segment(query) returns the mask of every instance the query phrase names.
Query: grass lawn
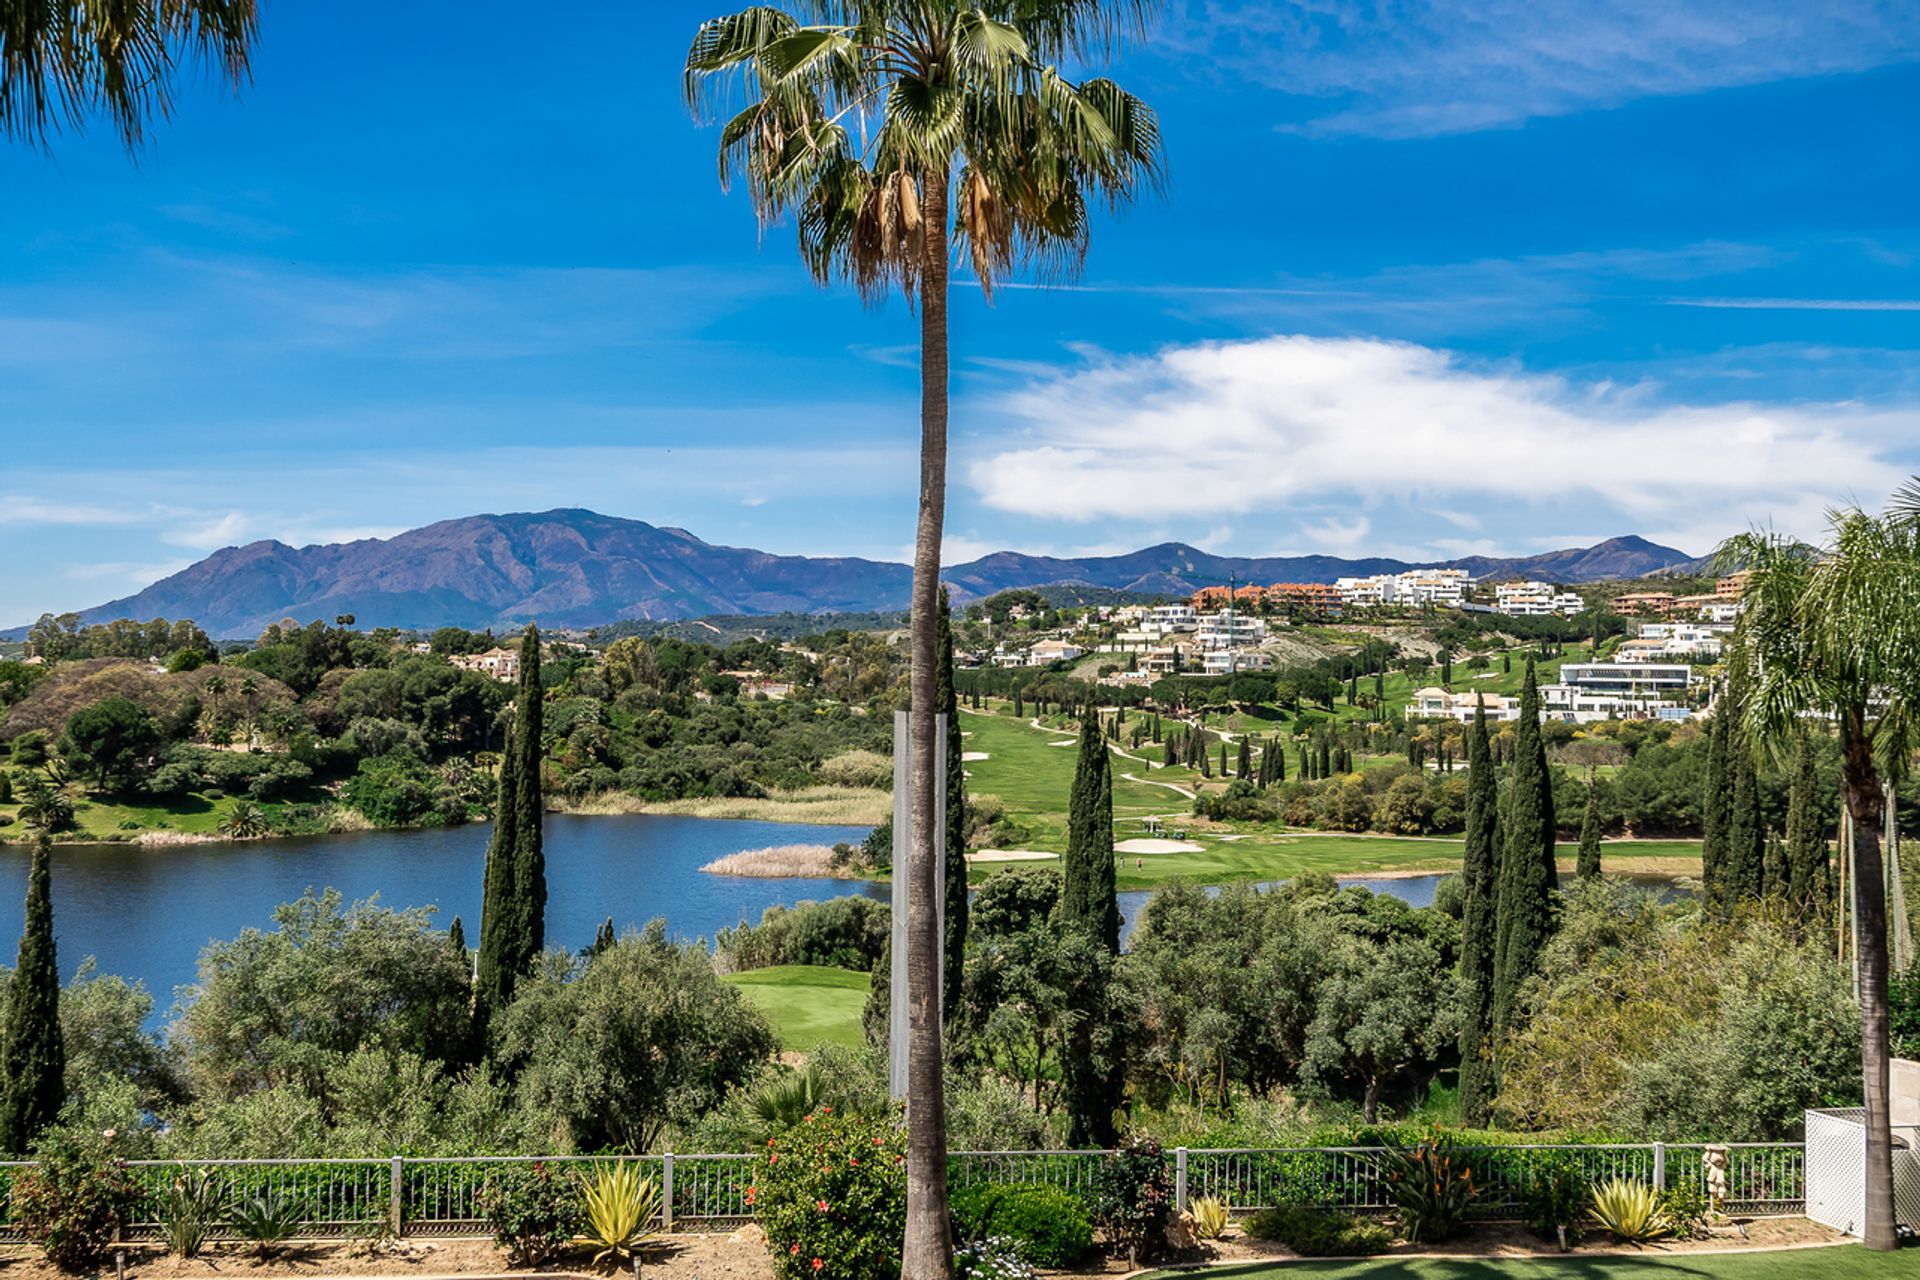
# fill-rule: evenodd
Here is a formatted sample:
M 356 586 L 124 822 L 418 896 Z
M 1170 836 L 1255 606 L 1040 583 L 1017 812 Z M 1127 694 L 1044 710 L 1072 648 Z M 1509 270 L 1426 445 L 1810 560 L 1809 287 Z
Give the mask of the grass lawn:
M 1662 1257 L 1502 1259 L 1494 1260 L 1389 1258 L 1355 1262 L 1257 1263 L 1206 1268 L 1204 1272 L 1166 1271 L 1151 1280 L 1202 1273 L 1210 1280 L 1424 1280 L 1891 1280 L 1896 1277 L 1920 1277 L 1920 1249 L 1875 1254 L 1860 1245 L 1741 1254 L 1679 1254 Z
M 1115 835 L 1118 841 L 1145 835 L 1144 818 L 1157 815 L 1168 829 L 1184 828 L 1201 852 L 1119 856 L 1118 888 L 1148 890 L 1177 877 L 1211 884 L 1286 879 L 1305 871 L 1341 875 L 1388 871 L 1445 871 L 1458 869 L 1464 851 L 1461 839 L 1313 833 L 1293 834 L 1255 826 L 1198 829 L 1191 816 L 1191 799 L 1164 783 L 1190 791 L 1198 777 L 1185 768 L 1160 768 L 1116 754 L 1113 758 Z M 963 713 L 964 749 L 988 757 L 966 763 L 972 793 L 998 796 L 1012 817 L 1032 833 L 1022 847 L 1057 854 L 1065 849 L 1066 810 L 1077 751 L 1064 733 L 1033 728 L 1009 715 Z M 1699 874 L 1698 842 L 1613 841 L 1604 846 L 1604 861 L 1611 870 L 1649 874 Z M 971 878 L 976 882 L 1014 863 L 975 865 Z M 1569 872 L 1578 847 L 1568 842 L 1559 850 Z M 1151 758 L 1155 748 L 1145 743 L 1138 754 Z
M 95 797 L 77 785 L 66 789 L 75 807 L 75 828 L 61 836 L 65 839 L 128 840 L 145 831 L 164 831 L 206 835 L 214 834 L 236 800 L 230 796 L 214 800 L 196 792 L 173 799 L 129 805 L 110 798 Z M 29 837 L 25 826 L 15 824 L 0 830 L 0 839 L 24 840 Z M 17 818 L 19 805 L 0 805 L 0 815 Z M 279 811 L 281 804 L 263 804 L 261 808 L 270 814 Z
M 784 1050 L 804 1053 L 823 1043 L 856 1048 L 863 1044 L 862 1015 L 870 984 L 870 975 L 829 967 L 790 965 L 751 970 L 723 976 L 723 981 L 735 986 L 768 1018 Z

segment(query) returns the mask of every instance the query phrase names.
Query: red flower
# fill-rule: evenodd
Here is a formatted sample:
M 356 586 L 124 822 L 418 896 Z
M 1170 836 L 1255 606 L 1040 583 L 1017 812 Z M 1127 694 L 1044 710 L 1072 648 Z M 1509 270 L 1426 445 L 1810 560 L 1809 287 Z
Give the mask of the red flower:
M 850 1166 L 858 1166 L 859 1162 L 858 1157 L 851 1157 L 849 1162 Z
M 797 1256 L 800 1251 L 800 1247 L 797 1242 L 790 1247 L 790 1256 Z
M 823 1199 L 818 1201 L 816 1205 L 817 1210 L 823 1213 L 829 1211 L 829 1203 Z
M 823 1260 L 818 1257 L 814 1257 L 811 1264 L 813 1270 L 818 1271 L 822 1269 L 824 1265 Z

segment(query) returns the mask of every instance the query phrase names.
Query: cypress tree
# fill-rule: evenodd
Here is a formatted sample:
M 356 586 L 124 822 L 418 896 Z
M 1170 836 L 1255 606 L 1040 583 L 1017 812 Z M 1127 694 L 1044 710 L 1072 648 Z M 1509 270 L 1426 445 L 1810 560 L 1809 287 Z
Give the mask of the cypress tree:
M 1768 830 L 1765 836 L 1763 879 L 1763 896 L 1785 899 L 1789 883 L 1789 873 L 1786 861 L 1785 845 L 1778 831 Z
M 531 971 L 535 959 L 544 948 L 545 872 L 543 841 L 544 795 L 542 778 L 543 700 L 538 630 L 530 624 L 522 640 L 513 723 L 508 732 L 502 758 L 493 825 L 486 857 L 479 953 L 476 962 L 475 1015 L 482 1029 L 511 1002 L 517 979 Z
M 455 915 L 452 919 L 448 933 L 448 949 L 465 964 L 468 957 L 468 947 L 461 916 Z
M 1279 784 L 1286 782 L 1286 759 L 1284 751 L 1277 740 L 1269 749 L 1273 757 L 1273 765 L 1274 783 Z
M 1496 892 L 1499 843 L 1497 786 L 1482 698 L 1478 703 L 1468 746 L 1468 774 L 1463 879 L 1464 899 L 1460 964 L 1464 991 L 1459 1097 L 1464 1122 L 1473 1128 L 1486 1126 L 1493 1092 L 1492 1009 L 1496 954 Z
M 1239 743 L 1235 774 L 1238 779 L 1250 779 L 1252 772 L 1252 751 L 1250 742 L 1247 736 L 1243 735 Z
M 950 1023 L 957 1015 L 964 965 L 969 903 L 966 848 L 969 825 L 963 761 L 963 742 L 955 690 L 954 657 L 950 607 L 947 591 L 942 587 L 936 635 L 935 691 L 937 712 L 946 716 L 946 743 L 943 1010 Z
M 1024 718 L 1025 714 L 1021 690 L 1017 686 L 1013 691 L 1013 713 L 1018 718 Z
M 1219 744 L 1219 769 L 1220 775 L 1223 779 L 1232 776 L 1229 768 L 1227 742 L 1223 736 Z
M 1705 782 L 1701 799 L 1703 880 L 1704 895 L 1708 904 L 1717 907 L 1723 905 L 1727 897 L 1725 879 L 1729 845 L 1729 823 L 1731 808 L 1730 781 L 1728 772 L 1729 738 L 1732 716 L 1730 695 L 1723 691 L 1710 723 Z
M 1730 908 L 1739 901 L 1756 898 L 1764 892 L 1764 825 L 1759 809 L 1759 785 L 1752 752 L 1745 734 L 1737 726 L 1729 725 L 1727 764 L 1732 783 L 1726 829 L 1726 859 L 1723 872 L 1723 908 Z
M 1596 878 L 1601 875 L 1601 826 L 1598 785 L 1590 774 L 1588 782 L 1586 806 L 1580 836 L 1577 870 L 1577 876 L 1583 879 Z
M 1170 767 L 1175 766 L 1178 762 L 1175 741 L 1173 737 L 1169 736 L 1163 742 L 1163 762 L 1165 766 Z
M 1198 752 L 1200 768 L 1200 772 L 1203 778 L 1212 778 L 1211 752 L 1206 749 L 1202 740 L 1203 735 L 1196 734 L 1196 741 L 1198 745 Z
M 43 831 L 34 847 L 25 904 L 25 917 L 0 1040 L 0 1150 L 12 1156 L 27 1156 L 40 1133 L 55 1120 L 65 1100 L 65 1054 L 59 1019 L 59 983 L 50 886 L 51 838 Z
M 1299 761 L 1298 772 L 1300 779 L 1312 781 L 1312 774 L 1307 744 L 1301 743 L 1298 749 Z
M 10 771 L 4 768 L 0 768 L 0 804 L 12 804 L 14 800 L 13 786 Z
M 1496 1034 L 1504 1034 L 1514 1023 L 1519 989 L 1535 970 L 1539 954 L 1552 932 L 1552 895 L 1558 884 L 1555 851 L 1556 826 L 1551 787 L 1540 723 L 1540 704 L 1534 660 L 1529 656 L 1523 686 L 1505 809 L 1501 819 L 1503 848 L 1500 860 L 1493 1021 Z
M 1805 913 L 1824 913 L 1831 904 L 1830 863 L 1826 830 L 1819 802 L 1815 744 L 1811 733 L 1803 730 L 1796 744 L 1793 778 L 1791 782 L 1786 837 L 1789 900 Z
M 1119 951 L 1120 914 L 1117 902 L 1113 843 L 1111 771 L 1106 747 L 1096 720 L 1090 714 L 1083 719 L 1070 806 L 1067 848 L 1062 866 L 1063 876 L 1061 918 L 1064 925 L 1083 929 L 1102 942 L 1111 954 Z

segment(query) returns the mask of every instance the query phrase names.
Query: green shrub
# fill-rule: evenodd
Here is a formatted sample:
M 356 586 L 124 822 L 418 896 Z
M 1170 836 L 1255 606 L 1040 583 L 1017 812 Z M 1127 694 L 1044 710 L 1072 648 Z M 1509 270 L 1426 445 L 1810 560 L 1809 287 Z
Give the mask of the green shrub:
M 1157 1249 L 1174 1212 L 1172 1177 L 1161 1145 L 1152 1138 L 1137 1138 L 1109 1155 L 1094 1169 L 1091 1188 L 1094 1219 L 1107 1231 L 1109 1242 L 1123 1248 L 1134 1260 Z
M 1396 1204 L 1401 1232 L 1410 1240 L 1425 1244 L 1445 1241 L 1456 1235 L 1476 1194 L 1471 1168 L 1452 1137 L 1436 1127 L 1412 1148 L 1388 1150 L 1379 1160 L 1379 1169 Z
M 1713 1205 L 1705 1191 L 1698 1183 L 1682 1180 L 1661 1193 L 1661 1210 L 1672 1238 L 1689 1239 L 1704 1237 L 1707 1233 L 1707 1226 L 1714 1213 Z
M 17 1174 L 11 1188 L 12 1218 L 28 1239 L 42 1248 L 51 1264 L 66 1271 L 85 1271 L 105 1258 L 134 1205 L 137 1189 L 125 1166 L 112 1152 L 112 1130 L 98 1136 L 55 1130 L 38 1152 L 38 1165 Z
M 898 1275 L 906 1213 L 905 1134 L 888 1119 L 839 1114 L 823 1107 L 784 1135 L 770 1139 L 748 1195 L 764 1229 L 778 1280 L 890 1280 Z
M 570 1179 L 558 1175 L 545 1163 L 540 1161 L 509 1166 L 489 1177 L 480 1194 L 480 1206 L 492 1230 L 494 1242 L 515 1266 L 540 1266 L 565 1250 L 582 1225 L 582 1202 L 579 1189 Z
M 1555 1155 L 1545 1159 L 1528 1171 L 1521 1193 L 1521 1205 L 1529 1227 L 1542 1236 L 1570 1245 L 1579 1239 L 1578 1225 L 1585 1217 L 1590 1204 L 1590 1181 L 1576 1161 L 1564 1155 Z
M 1041 1185 L 975 1185 L 956 1189 L 950 1202 L 957 1239 L 964 1241 L 1002 1240 L 1026 1262 L 1040 1267 L 1059 1268 L 1075 1265 L 1092 1247 L 1092 1227 L 1085 1207 L 1077 1197 L 1057 1188 Z
M 1280 1242 L 1301 1256 L 1314 1257 L 1368 1256 L 1384 1252 L 1392 1243 L 1392 1233 L 1383 1223 L 1342 1214 L 1322 1212 L 1300 1206 L 1284 1206 L 1258 1211 L 1244 1220 L 1242 1229 L 1255 1238 Z

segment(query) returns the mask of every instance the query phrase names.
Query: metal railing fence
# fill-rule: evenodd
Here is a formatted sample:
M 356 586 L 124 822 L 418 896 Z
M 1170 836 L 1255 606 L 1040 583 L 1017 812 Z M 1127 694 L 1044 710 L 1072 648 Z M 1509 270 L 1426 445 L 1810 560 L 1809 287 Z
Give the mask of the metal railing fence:
M 750 1189 L 760 1157 L 743 1154 L 664 1154 L 639 1156 L 485 1157 L 412 1157 L 337 1159 L 133 1161 L 126 1166 L 137 1187 L 135 1208 L 124 1234 L 132 1240 L 161 1236 L 166 1190 L 190 1170 L 211 1176 L 228 1211 L 259 1197 L 290 1200 L 302 1207 L 302 1237 L 339 1238 L 378 1232 L 412 1236 L 488 1235 L 485 1188 L 510 1170 L 543 1164 L 576 1176 L 611 1161 L 635 1162 L 660 1181 L 667 1230 L 729 1227 L 752 1219 Z M 1307 1147 L 1255 1149 L 1171 1149 L 1165 1154 L 1180 1206 L 1201 1195 L 1225 1201 L 1236 1215 L 1290 1204 L 1360 1214 L 1387 1212 L 1394 1204 L 1378 1166 L 1384 1147 Z M 1482 1218 L 1515 1217 L 1534 1178 L 1569 1164 L 1590 1182 L 1620 1177 L 1667 1187 L 1708 1188 L 1707 1145 L 1617 1144 L 1460 1147 L 1479 1191 L 1472 1212 Z M 1725 1210 L 1751 1216 L 1801 1213 L 1805 1195 L 1805 1155 L 1800 1143 L 1726 1144 Z M 949 1159 L 953 1186 L 1044 1184 L 1083 1198 L 1091 1195 L 1101 1150 L 954 1152 Z M 12 1209 L 12 1183 L 31 1162 L 0 1162 L 0 1241 L 21 1237 Z

